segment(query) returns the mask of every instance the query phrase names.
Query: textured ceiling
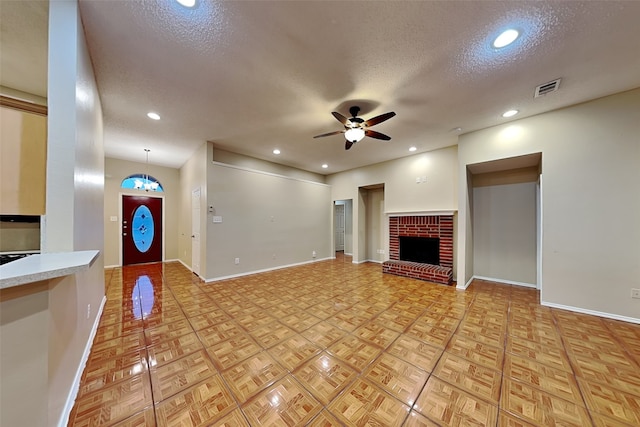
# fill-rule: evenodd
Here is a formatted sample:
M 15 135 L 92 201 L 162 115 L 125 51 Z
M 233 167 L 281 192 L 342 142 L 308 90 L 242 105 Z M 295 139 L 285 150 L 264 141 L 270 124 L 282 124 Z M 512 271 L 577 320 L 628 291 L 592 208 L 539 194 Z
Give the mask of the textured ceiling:
M 409 155 L 408 148 L 413 145 L 421 152 L 456 144 L 459 126 L 462 133 L 552 110 L 640 86 L 640 1 L 553 1 L 452 1 L 398 2 L 254 1 L 218 2 L 198 0 L 196 9 L 184 9 L 173 0 L 139 1 L 80 1 L 80 8 L 103 106 L 106 156 L 144 162 L 144 148 L 151 148 L 150 162 L 179 168 L 204 141 L 212 141 L 217 147 L 319 173 L 326 174 Z M 313 139 L 314 135 L 343 129 L 330 113 L 337 110 L 346 116 L 351 105 L 360 105 L 364 119 L 393 110 L 398 115 L 373 129 L 393 137 L 387 142 L 366 138 L 346 152 L 342 135 Z M 522 30 L 522 36 L 513 45 L 497 51 L 489 47 L 493 37 L 510 26 Z M 562 77 L 559 91 L 534 99 L 534 86 Z M 499 114 L 513 107 L 522 112 L 512 119 L 503 119 Z M 145 116 L 151 110 L 163 116 L 156 123 Z M 271 153 L 274 147 L 281 150 L 279 157 Z

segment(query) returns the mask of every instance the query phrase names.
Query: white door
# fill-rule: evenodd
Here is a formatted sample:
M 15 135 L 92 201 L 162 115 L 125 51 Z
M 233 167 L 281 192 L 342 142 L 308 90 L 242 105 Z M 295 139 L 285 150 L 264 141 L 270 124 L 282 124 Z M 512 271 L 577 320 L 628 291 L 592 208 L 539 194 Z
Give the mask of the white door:
M 200 203 L 200 187 L 192 191 L 192 231 L 191 235 L 192 245 L 192 264 L 191 262 L 192 270 L 195 274 L 200 275 Z
M 345 225 L 345 216 L 344 205 L 335 205 L 334 223 L 335 225 L 335 251 L 344 251 Z

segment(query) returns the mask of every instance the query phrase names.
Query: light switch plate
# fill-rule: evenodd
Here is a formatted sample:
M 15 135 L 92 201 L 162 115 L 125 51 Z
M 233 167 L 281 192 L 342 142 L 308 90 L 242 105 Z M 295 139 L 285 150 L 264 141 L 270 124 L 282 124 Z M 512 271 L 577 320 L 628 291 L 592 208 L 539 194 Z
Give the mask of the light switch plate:
M 223 220 L 222 216 L 213 216 L 213 223 L 222 223 L 223 221 Z

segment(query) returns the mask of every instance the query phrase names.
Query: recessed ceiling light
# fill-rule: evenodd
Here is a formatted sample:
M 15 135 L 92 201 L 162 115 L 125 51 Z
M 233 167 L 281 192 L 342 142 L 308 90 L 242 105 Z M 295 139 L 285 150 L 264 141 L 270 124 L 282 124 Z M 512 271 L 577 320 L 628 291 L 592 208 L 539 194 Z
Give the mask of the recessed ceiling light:
M 278 149 L 274 149 L 273 151 L 274 152 L 272 153 L 277 155 L 281 153 L 282 152 Z
M 146 115 L 151 119 L 156 120 L 160 120 L 160 116 L 156 113 L 154 112 L 150 112 Z
M 179 4 L 185 7 L 190 8 L 195 6 L 196 0 L 176 0 Z
M 502 114 L 502 117 L 506 118 L 514 116 L 520 112 L 517 110 L 508 110 Z
M 416 151 L 418 149 L 414 146 L 413 146 L 409 148 L 409 151 L 412 152 Z
M 497 49 L 502 48 L 511 44 L 518 38 L 519 34 L 518 30 L 512 29 L 508 29 L 502 33 L 493 41 L 492 46 Z
M 322 167 L 323 168 L 325 169 L 328 168 L 328 164 L 323 164 Z

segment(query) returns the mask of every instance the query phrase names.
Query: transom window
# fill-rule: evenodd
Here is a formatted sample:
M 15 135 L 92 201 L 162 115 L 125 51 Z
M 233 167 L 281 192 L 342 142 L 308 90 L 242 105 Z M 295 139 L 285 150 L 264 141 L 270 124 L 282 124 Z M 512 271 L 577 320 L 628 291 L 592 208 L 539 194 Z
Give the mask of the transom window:
M 130 189 L 138 189 L 148 191 L 163 192 L 163 188 L 161 183 L 156 179 L 150 175 L 142 174 L 134 174 L 126 178 L 122 181 L 121 188 Z

